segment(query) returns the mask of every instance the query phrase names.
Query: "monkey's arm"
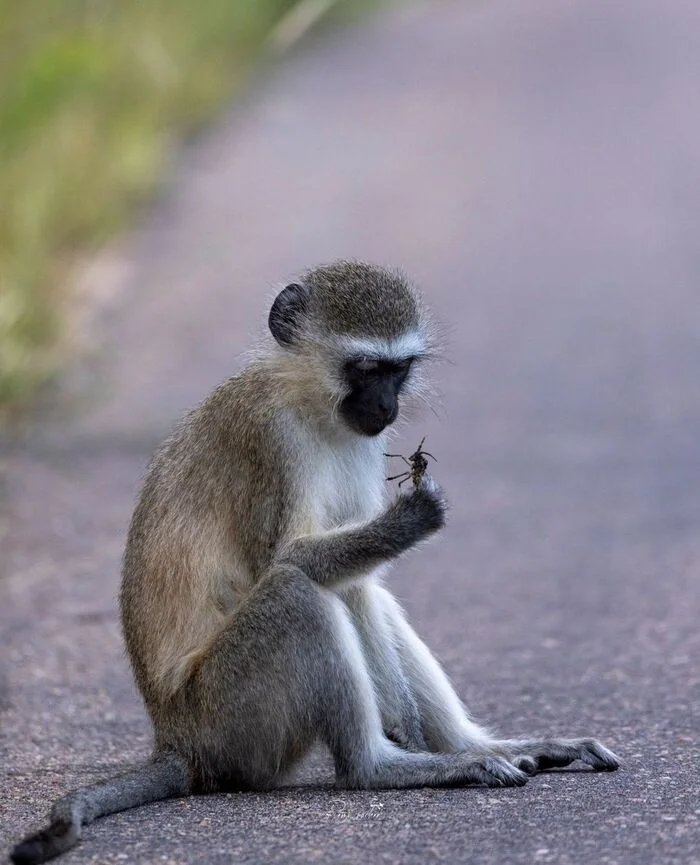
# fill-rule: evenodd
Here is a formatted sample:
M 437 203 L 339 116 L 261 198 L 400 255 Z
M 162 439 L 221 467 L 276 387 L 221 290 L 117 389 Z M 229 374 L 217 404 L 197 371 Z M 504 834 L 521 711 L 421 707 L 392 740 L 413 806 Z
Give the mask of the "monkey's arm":
M 442 527 L 445 519 L 445 505 L 437 487 L 421 487 L 398 497 L 382 515 L 367 524 L 352 528 L 330 531 L 322 534 L 299 537 L 289 542 L 280 552 L 277 561 L 298 567 L 311 579 L 323 586 L 330 586 L 368 574 L 382 564 L 395 558 Z

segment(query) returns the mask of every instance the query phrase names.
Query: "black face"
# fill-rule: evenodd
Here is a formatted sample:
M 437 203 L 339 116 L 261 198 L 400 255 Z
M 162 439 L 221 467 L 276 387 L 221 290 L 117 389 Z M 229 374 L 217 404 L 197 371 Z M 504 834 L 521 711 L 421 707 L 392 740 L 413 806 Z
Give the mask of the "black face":
M 341 404 L 340 412 L 347 424 L 355 431 L 368 436 L 376 436 L 395 420 L 398 414 L 398 399 L 400 391 L 408 375 L 413 358 L 408 358 L 397 361 L 359 357 L 346 361 L 342 372 L 351 391 Z

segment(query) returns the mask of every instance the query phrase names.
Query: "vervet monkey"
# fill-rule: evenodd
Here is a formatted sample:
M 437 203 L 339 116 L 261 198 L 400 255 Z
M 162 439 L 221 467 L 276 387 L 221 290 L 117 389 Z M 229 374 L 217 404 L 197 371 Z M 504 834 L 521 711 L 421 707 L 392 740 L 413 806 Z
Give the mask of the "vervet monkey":
M 447 785 L 519 786 L 536 770 L 581 760 L 597 770 L 616 770 L 619 760 L 595 740 L 496 740 L 471 719 L 438 663 L 413 630 L 382 580 L 387 564 L 441 528 L 446 515 L 442 493 L 428 476 L 387 504 L 385 482 L 386 433 L 405 398 L 420 388 L 422 368 L 432 352 L 430 319 L 418 295 L 402 275 L 367 264 L 343 261 L 313 269 L 278 293 L 268 317 L 273 343 L 257 353 L 244 371 L 225 382 L 179 424 L 152 461 L 127 537 L 120 601 L 124 633 L 135 676 L 155 730 L 154 756 L 146 767 L 64 797 L 53 808 L 50 827 L 19 844 L 12 853 L 14 863 L 39 863 L 75 845 L 83 826 L 95 818 L 162 798 L 214 791 L 272 788 L 318 739 L 331 750 L 338 785 L 350 788 L 399 788 Z

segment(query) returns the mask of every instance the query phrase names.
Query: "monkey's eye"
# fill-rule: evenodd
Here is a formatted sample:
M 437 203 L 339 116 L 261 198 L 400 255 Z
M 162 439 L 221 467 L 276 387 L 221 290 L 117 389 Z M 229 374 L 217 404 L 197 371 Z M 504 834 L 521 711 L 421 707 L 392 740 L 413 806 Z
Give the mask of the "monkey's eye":
M 389 369 L 392 375 L 403 381 L 407 377 L 414 359 L 413 357 L 391 362 Z
M 416 358 L 411 357 L 395 363 L 395 368 L 397 372 L 404 373 L 408 372 L 415 359 Z

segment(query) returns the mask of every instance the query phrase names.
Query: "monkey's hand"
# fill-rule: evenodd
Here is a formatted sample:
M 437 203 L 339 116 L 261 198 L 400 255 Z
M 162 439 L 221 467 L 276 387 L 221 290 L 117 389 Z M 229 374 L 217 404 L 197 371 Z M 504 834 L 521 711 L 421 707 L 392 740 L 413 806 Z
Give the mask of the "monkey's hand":
M 447 506 L 441 489 L 430 475 L 425 475 L 422 479 L 420 484 L 410 492 L 401 494 L 389 507 L 386 516 L 391 522 L 395 522 L 401 533 L 411 537 L 413 542 L 417 542 L 431 535 L 443 527 L 445 523 Z

